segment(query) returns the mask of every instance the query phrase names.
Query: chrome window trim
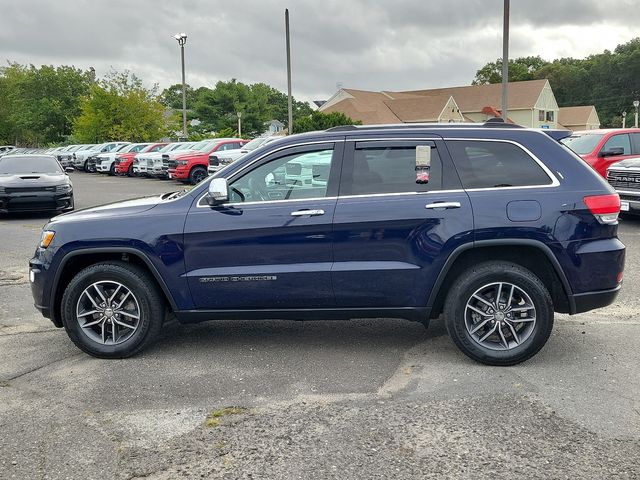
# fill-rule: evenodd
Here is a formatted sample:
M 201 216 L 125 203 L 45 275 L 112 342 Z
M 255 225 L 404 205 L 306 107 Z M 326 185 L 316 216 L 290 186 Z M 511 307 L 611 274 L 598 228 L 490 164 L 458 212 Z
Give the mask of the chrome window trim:
M 442 138 L 446 141 L 475 141 L 484 142 L 507 143 L 514 145 L 522 150 L 541 167 L 551 180 L 551 184 L 519 186 L 503 187 L 494 187 L 472 188 L 464 189 L 468 192 L 472 192 L 494 190 L 512 190 L 538 188 L 551 188 L 558 187 L 560 183 L 556 176 L 552 172 L 539 158 L 523 145 L 513 140 L 501 139 L 488 139 L 466 138 Z M 455 166 L 455 159 L 453 159 L 454 164 Z
M 286 149 L 301 147 L 309 145 L 327 144 L 344 143 L 346 139 L 341 139 L 316 141 L 297 143 L 283 146 L 265 153 L 259 156 L 227 178 L 229 184 L 242 172 L 254 164 L 268 156 Z M 329 199 L 338 197 L 315 197 L 317 198 L 303 199 L 274 200 L 255 202 L 225 203 L 219 206 L 243 205 L 256 204 L 290 202 L 308 200 Z M 206 192 L 198 198 L 196 208 L 210 208 L 210 206 L 205 203 L 205 205 L 200 205 L 208 192 Z
M 220 204 L 219 207 L 229 207 L 240 206 L 257 205 L 280 204 L 286 203 L 310 201 L 332 200 L 336 200 L 339 197 L 333 196 L 331 197 L 315 197 L 303 199 L 292 199 L 278 200 L 256 201 L 249 202 L 229 203 Z M 199 198 L 197 208 L 211 208 L 208 204 L 200 205 L 200 202 L 205 198 L 206 194 Z

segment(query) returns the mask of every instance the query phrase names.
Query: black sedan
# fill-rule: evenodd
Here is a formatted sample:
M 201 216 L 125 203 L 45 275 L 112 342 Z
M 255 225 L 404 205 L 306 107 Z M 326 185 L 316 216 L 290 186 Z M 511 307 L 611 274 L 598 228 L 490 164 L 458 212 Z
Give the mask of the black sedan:
M 61 212 L 70 211 L 74 209 L 73 187 L 70 179 L 66 172 L 73 168 L 63 170 L 55 157 L 48 155 L 5 155 L 0 158 L 0 213 L 17 212 L 39 212 L 50 211 Z

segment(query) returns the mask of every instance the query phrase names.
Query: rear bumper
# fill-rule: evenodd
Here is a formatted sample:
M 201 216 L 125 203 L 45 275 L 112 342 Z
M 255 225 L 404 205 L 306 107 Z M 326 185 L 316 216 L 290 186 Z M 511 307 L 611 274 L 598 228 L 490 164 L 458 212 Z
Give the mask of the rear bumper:
M 621 288 L 621 284 L 613 289 L 570 295 L 569 300 L 572 314 L 577 314 L 604 307 L 613 303 Z

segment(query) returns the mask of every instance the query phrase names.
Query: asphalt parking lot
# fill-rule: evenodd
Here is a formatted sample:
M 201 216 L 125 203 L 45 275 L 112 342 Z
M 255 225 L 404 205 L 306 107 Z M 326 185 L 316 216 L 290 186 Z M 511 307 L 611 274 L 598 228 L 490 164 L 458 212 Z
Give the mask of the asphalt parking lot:
M 450 341 L 441 321 L 434 321 L 428 330 L 412 322 L 384 319 L 344 322 L 218 321 L 192 326 L 169 325 L 155 346 L 132 359 L 112 361 L 94 359 L 77 350 L 63 331 L 56 328 L 33 309 L 26 268 L 47 217 L 30 216 L 0 216 L 0 478 L 271 478 L 554 478 L 640 478 L 640 296 L 640 220 L 622 219 L 619 235 L 628 248 L 624 288 L 613 306 L 574 317 L 557 314 L 554 332 L 545 348 L 532 360 L 511 368 L 481 366 L 462 355 Z M 93 175 L 72 173 L 77 208 L 183 188 L 174 182 Z

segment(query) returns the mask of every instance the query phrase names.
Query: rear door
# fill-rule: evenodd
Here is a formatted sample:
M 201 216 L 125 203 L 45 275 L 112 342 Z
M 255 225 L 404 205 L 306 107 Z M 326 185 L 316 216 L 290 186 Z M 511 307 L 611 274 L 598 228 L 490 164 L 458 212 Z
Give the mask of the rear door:
M 461 188 L 459 179 L 441 139 L 437 135 L 418 139 L 370 140 L 365 139 L 347 142 L 340 192 L 334 217 L 334 261 L 332 276 L 338 306 L 372 308 L 425 307 L 432 287 L 447 257 L 459 244 L 472 240 L 473 218 L 469 197 Z M 424 170 L 416 167 L 425 157 L 430 157 L 428 182 Z

